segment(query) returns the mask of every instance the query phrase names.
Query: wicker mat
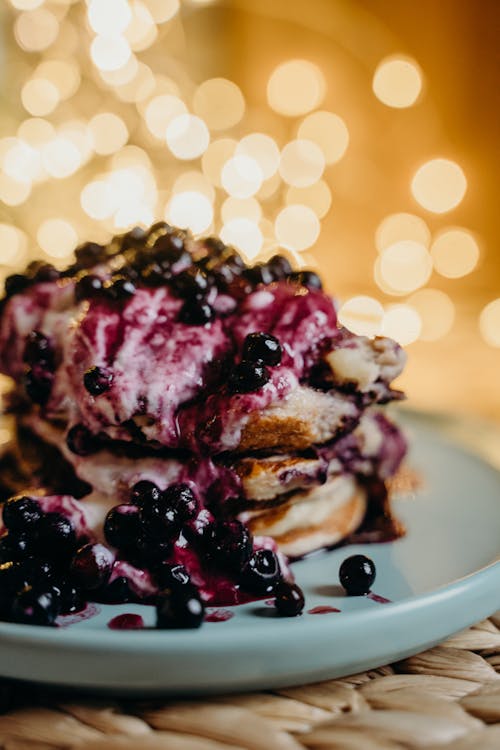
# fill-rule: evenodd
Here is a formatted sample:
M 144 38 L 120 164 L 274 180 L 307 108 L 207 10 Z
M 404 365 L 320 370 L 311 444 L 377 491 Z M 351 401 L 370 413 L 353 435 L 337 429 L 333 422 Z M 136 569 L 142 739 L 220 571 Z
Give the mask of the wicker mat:
M 39 687 L 10 683 L 0 685 L 3 713 L 0 717 L 0 744 L 3 750 L 51 750 L 55 748 L 85 748 L 89 750 L 161 750 L 301 750 L 305 748 L 336 750 L 395 750 L 399 748 L 452 748 L 456 750 L 500 750 L 500 617 L 499 613 L 456 636 L 437 647 L 398 663 L 345 678 L 271 692 L 223 696 L 197 701 L 149 700 L 145 701 L 75 698 Z

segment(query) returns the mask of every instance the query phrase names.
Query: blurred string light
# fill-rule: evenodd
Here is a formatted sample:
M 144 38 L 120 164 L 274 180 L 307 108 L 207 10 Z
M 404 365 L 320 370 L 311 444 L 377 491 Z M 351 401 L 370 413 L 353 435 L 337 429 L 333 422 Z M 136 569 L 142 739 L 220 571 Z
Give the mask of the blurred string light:
M 315 267 L 315 258 L 308 254 L 320 238 L 321 222 L 336 204 L 325 170 L 352 155 L 350 113 L 327 110 L 327 76 L 312 59 L 284 59 L 267 75 L 267 109 L 254 110 L 243 89 L 226 77 L 191 80 L 184 52 L 179 0 L 11 0 L 14 39 L 25 54 L 18 93 L 24 110 L 10 137 L 0 139 L 0 198 L 8 209 L 0 228 L 1 265 L 17 267 L 27 259 L 29 239 L 16 226 L 15 209 L 37 196 L 36 218 L 25 221 L 44 255 L 62 266 L 76 243 L 100 230 L 108 233 L 151 222 L 161 216 L 198 234 L 220 230 L 223 240 L 236 246 L 249 262 L 269 257 L 280 248 L 299 267 Z M 385 216 L 376 227 L 374 276 L 381 293 L 404 299 L 384 305 L 372 297 L 353 297 L 341 307 L 340 319 L 353 330 L 368 335 L 387 333 L 406 345 L 417 339 L 436 342 L 450 331 L 457 311 L 451 297 L 438 289 L 426 288 L 433 270 L 445 278 L 458 278 L 474 271 L 480 256 L 477 239 L 469 230 L 459 227 L 438 228 L 433 238 L 424 218 L 402 211 Z M 420 207 L 436 215 L 457 208 L 466 193 L 467 180 L 458 163 L 438 157 L 421 165 L 410 181 L 411 194 Z M 417 104 L 424 94 L 424 75 L 417 62 L 401 54 L 383 58 L 373 72 L 372 92 L 386 107 L 405 108 Z M 498 347 L 498 299 L 484 309 L 480 324 L 484 340 Z M 37 187 L 41 183 L 52 187 L 54 200 L 38 201 Z M 66 186 L 80 198 L 79 204 L 58 202 Z M 191 7 L 209 5 L 212 0 L 184 0 Z
M 460 166 L 451 160 L 438 158 L 427 162 L 418 169 L 413 178 L 411 184 L 412 193 L 417 202 L 427 210 L 438 214 L 447 212 L 458 206 L 464 197 L 467 187 L 467 181 L 464 173 Z
M 436 236 L 431 247 L 431 253 L 435 270 L 442 275 L 449 278 L 458 278 L 464 276 L 473 271 L 478 262 L 480 252 L 477 242 L 473 234 L 467 230 L 460 228 L 448 228 L 440 231 Z
M 307 60 L 291 60 L 283 63 L 274 69 L 269 79 L 267 87 L 267 96 L 270 107 L 280 114 L 291 117 L 296 117 L 310 112 L 321 104 L 326 92 L 326 81 L 323 73 L 318 66 Z
M 377 67 L 373 79 L 373 90 L 377 98 L 383 103 L 390 107 L 397 108 L 404 108 L 409 107 L 416 103 L 421 93 L 423 84 L 423 77 L 419 66 L 413 59 L 397 56 L 392 56 L 381 61 Z
M 479 320 L 479 325 L 481 334 L 486 343 L 494 347 L 500 347 L 500 298 L 497 298 L 486 305 L 481 312 Z

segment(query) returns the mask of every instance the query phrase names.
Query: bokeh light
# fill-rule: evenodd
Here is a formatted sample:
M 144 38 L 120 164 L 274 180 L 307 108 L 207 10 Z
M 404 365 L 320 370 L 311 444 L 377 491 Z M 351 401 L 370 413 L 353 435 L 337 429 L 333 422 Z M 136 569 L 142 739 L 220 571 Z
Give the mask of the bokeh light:
M 421 332 L 422 326 L 421 320 L 418 311 L 406 304 L 395 304 L 388 307 L 383 317 L 381 331 L 382 335 L 389 337 L 395 340 L 402 346 L 407 346 L 417 340 Z
M 425 221 L 421 218 L 413 214 L 401 212 L 389 215 L 381 222 L 377 228 L 375 235 L 375 243 L 379 253 L 391 245 L 402 240 L 411 240 L 428 248 L 431 238 L 431 232 Z
M 276 218 L 275 225 L 275 230 L 276 236 L 280 244 L 285 248 L 293 250 L 300 251 L 313 246 L 318 238 L 320 231 L 320 222 L 315 212 L 307 206 L 296 204 L 285 207 L 281 210 Z
M 73 252 L 78 240 L 78 236 L 74 227 L 69 221 L 59 218 L 51 218 L 42 222 L 37 232 L 37 240 L 40 246 L 45 253 L 52 258 L 57 259 L 66 259 Z
M 18 206 L 25 202 L 29 197 L 31 193 L 32 187 L 31 181 L 18 181 L 15 179 L 4 173 L 0 173 L 0 201 L 9 206 Z
M 340 324 L 344 326 L 349 330 L 359 335 L 374 337 L 380 333 L 384 316 L 384 309 L 381 303 L 377 300 L 366 295 L 358 295 L 349 299 L 342 304 L 338 312 L 338 319 Z
M 157 27 L 151 12 L 145 4 L 139 0 L 134 0 L 130 5 L 131 15 L 130 21 L 124 32 L 124 34 L 131 48 L 135 52 L 142 51 L 149 48 L 156 40 L 158 33 Z
M 0 265 L 4 266 L 17 265 L 23 262 L 26 250 L 27 242 L 25 234 L 16 227 L 5 223 L 0 223 Z
M 376 96 L 380 101 L 388 106 L 396 108 L 404 108 L 409 107 L 416 103 L 422 91 L 423 81 L 422 73 L 417 63 L 409 58 L 397 56 L 392 56 L 385 59 L 378 65 L 373 78 L 373 90 Z
M 245 110 L 245 103 L 243 95 L 239 87 L 231 81 L 223 78 L 213 78 L 203 82 L 196 90 L 193 97 L 193 111 L 204 120 L 210 130 L 222 130 L 230 128 L 237 124 L 243 117 Z
M 274 139 L 270 136 L 263 133 L 251 133 L 240 140 L 236 148 L 236 153 L 250 157 L 256 161 L 260 168 L 262 173 L 263 179 L 266 180 L 276 174 L 280 160 L 280 151 Z
M 42 78 L 33 78 L 26 82 L 21 91 L 21 101 L 26 111 L 35 116 L 44 116 L 52 112 L 57 106 L 60 100 L 60 96 L 57 87 L 49 80 Z
M 464 276 L 473 271 L 478 262 L 480 254 L 478 244 L 473 234 L 467 230 L 458 227 L 441 230 L 436 236 L 430 248 L 435 270 L 443 276 L 450 278 L 458 278 Z
M 432 272 L 432 260 L 428 251 L 423 245 L 411 240 L 402 240 L 391 245 L 382 252 L 379 259 L 379 270 L 381 278 L 393 293 L 403 294 L 413 291 L 426 284 Z
M 80 200 L 83 211 L 91 218 L 97 220 L 102 220 L 111 217 L 116 209 L 116 204 L 109 183 L 105 180 L 96 180 L 86 184 L 81 193 Z
M 30 52 L 39 52 L 48 48 L 57 38 L 59 31 L 59 23 L 56 16 L 46 8 L 38 8 L 20 14 L 17 18 L 14 25 L 14 32 L 16 39 L 20 47 Z
M 23 141 L 34 147 L 42 146 L 49 141 L 55 136 L 55 127 L 48 121 L 41 118 L 28 118 L 21 123 L 17 131 L 18 138 Z
M 259 223 L 262 217 L 262 208 L 260 204 L 256 199 L 251 197 L 244 199 L 235 198 L 230 196 L 223 203 L 221 207 L 221 215 L 222 221 L 226 223 L 235 218 L 245 218 L 250 220 L 257 224 Z
M 88 126 L 90 135 L 92 139 L 93 148 L 97 154 L 105 155 L 113 153 L 121 148 L 126 144 L 129 135 L 127 127 L 124 121 L 118 116 L 111 112 L 103 112 L 94 116 L 89 122 Z
M 191 160 L 197 158 L 202 155 L 209 145 L 210 135 L 207 126 L 201 118 L 186 113 L 175 117 L 168 125 L 166 131 L 166 141 L 169 148 L 176 157 L 183 160 Z
M 127 0 L 91 0 L 87 11 L 89 23 L 94 32 L 105 37 L 112 37 L 121 34 L 127 27 L 132 19 L 132 14 L 130 6 Z
M 489 345 L 495 347 L 500 347 L 500 298 L 497 298 L 487 304 L 480 313 L 479 324 L 481 334 L 485 342 Z
M 202 172 L 195 170 L 190 170 L 182 173 L 174 182 L 172 188 L 172 193 L 178 193 L 192 191 L 199 193 L 207 197 L 207 198 L 212 204 L 215 199 L 215 191 L 212 184 Z
M 187 108 L 182 100 L 176 96 L 168 94 L 152 97 L 145 110 L 145 118 L 147 126 L 153 135 L 160 139 L 164 139 L 166 134 L 166 129 L 170 122 L 178 116 L 187 112 Z
M 464 173 L 460 166 L 451 160 L 438 158 L 427 162 L 418 169 L 411 182 L 411 189 L 414 197 L 420 205 L 429 211 L 440 214 L 451 210 L 461 203 L 467 188 L 467 181 Z
M 213 219 L 213 209 L 211 201 L 203 193 L 192 191 L 180 192 L 173 195 L 168 204 L 166 209 L 165 216 L 166 220 L 173 225 L 182 228 L 189 229 L 195 234 L 199 234 L 206 231 L 212 223 Z
M 248 261 L 254 260 L 261 250 L 263 243 L 263 236 L 261 230 L 256 222 L 246 218 L 235 218 L 223 224 L 220 234 L 221 239 L 227 244 L 233 246 L 237 249 L 242 252 Z
M 263 178 L 262 172 L 258 163 L 253 158 L 240 154 L 233 157 L 224 164 L 221 174 L 221 182 L 222 186 L 227 193 L 234 197 L 243 199 L 248 198 L 257 193 L 262 184 Z
M 67 99 L 74 95 L 80 86 L 81 80 L 80 70 L 78 64 L 74 61 L 69 60 L 51 59 L 42 62 L 36 69 L 34 73 L 34 78 L 46 79 L 56 86 L 60 99 L 63 100 Z
M 419 314 L 421 325 L 419 339 L 423 341 L 436 341 L 445 337 L 450 331 L 453 325 L 455 317 L 455 306 L 448 294 L 436 289 L 426 288 L 418 291 L 409 297 L 408 304 Z
M 56 137 L 44 146 L 42 152 L 43 165 L 48 174 L 55 178 L 61 179 L 67 177 L 76 171 L 79 167 L 81 163 L 81 158 L 80 153 L 76 145 L 67 137 L 62 135 Z
M 130 45 L 124 36 L 118 35 L 109 37 L 97 35 L 92 42 L 90 51 L 93 62 L 101 71 L 116 71 L 126 65 L 131 55 Z
M 296 59 L 285 62 L 275 68 L 269 79 L 267 87 L 267 95 L 269 106 L 278 113 L 291 117 L 299 116 L 307 113 L 319 106 L 323 100 L 326 92 L 326 81 L 322 72 L 316 65 L 309 61 Z
M 299 139 L 290 142 L 282 149 L 279 169 L 280 174 L 284 181 L 290 185 L 297 187 L 305 187 L 310 185 L 319 180 L 323 173 L 325 165 L 325 158 L 322 151 L 318 145 L 311 141 L 304 139 Z
M 146 5 L 156 23 L 161 24 L 168 22 L 176 15 L 179 10 L 180 6 L 179 0 L 147 0 Z
M 323 180 L 321 180 L 305 188 L 291 187 L 286 191 L 285 200 L 288 205 L 293 204 L 302 204 L 312 209 L 319 218 L 323 218 L 327 214 L 330 209 L 332 201 L 332 195 L 327 183 Z
M 202 158 L 202 168 L 203 172 L 213 185 L 217 187 L 222 187 L 221 176 L 222 170 L 227 161 L 234 155 L 236 149 L 237 143 L 236 139 L 226 138 L 221 138 L 210 143 Z
M 344 155 L 347 149 L 349 142 L 349 131 L 344 121 L 339 115 L 326 111 L 319 111 L 311 114 L 306 117 L 299 127 L 298 132 L 298 138 L 315 142 L 321 148 L 327 164 L 333 164 L 339 161 Z

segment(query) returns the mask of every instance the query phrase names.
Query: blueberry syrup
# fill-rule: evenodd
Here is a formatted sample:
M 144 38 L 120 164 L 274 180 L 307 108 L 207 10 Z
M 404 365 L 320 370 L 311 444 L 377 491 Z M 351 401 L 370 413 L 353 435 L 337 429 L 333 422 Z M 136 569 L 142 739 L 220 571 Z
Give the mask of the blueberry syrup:
M 312 614 L 314 615 L 319 614 L 338 613 L 342 611 L 337 608 L 327 605 L 320 605 L 307 610 L 307 614 Z
M 122 614 L 114 617 L 108 622 L 107 627 L 114 630 L 139 630 L 144 628 L 144 619 L 139 615 L 128 613 Z
M 383 604 L 392 603 L 392 601 L 380 595 L 374 593 L 370 591 L 366 596 L 368 598 L 375 602 Z
M 68 615 L 62 615 L 57 618 L 57 626 L 63 628 L 68 627 L 89 619 L 99 614 L 101 610 L 99 606 L 93 602 L 89 602 L 82 610 Z
M 206 613 L 204 618 L 205 622 L 222 622 L 226 621 L 230 619 L 234 616 L 234 613 L 226 609 L 214 609 L 210 610 Z

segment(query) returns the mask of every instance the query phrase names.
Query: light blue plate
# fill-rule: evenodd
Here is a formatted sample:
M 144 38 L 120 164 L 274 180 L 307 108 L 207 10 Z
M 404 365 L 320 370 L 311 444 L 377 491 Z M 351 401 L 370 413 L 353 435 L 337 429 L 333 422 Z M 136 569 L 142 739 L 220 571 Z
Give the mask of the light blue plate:
M 125 693 L 204 693 L 268 688 L 316 681 L 372 668 L 402 658 L 432 646 L 452 634 L 493 613 L 500 605 L 500 473 L 482 460 L 441 437 L 420 418 L 404 418 L 412 443 L 410 465 L 422 475 L 424 486 L 415 496 L 395 501 L 395 512 L 407 527 L 407 535 L 397 542 L 375 545 L 359 545 L 316 555 L 293 566 L 299 583 L 305 589 L 307 610 L 322 605 L 342 611 L 283 619 L 274 616 L 272 607 L 262 602 L 232 608 L 234 616 L 227 621 L 207 623 L 198 631 L 117 631 L 106 628 L 109 620 L 120 613 L 139 612 L 148 626 L 154 624 L 153 608 L 133 605 L 101 606 L 99 614 L 65 628 L 52 629 L 0 623 L 0 672 L 1 676 Z M 362 552 L 374 560 L 378 571 L 373 591 L 392 603 L 384 603 L 365 597 L 344 597 L 338 586 L 338 566 L 347 555 Z

